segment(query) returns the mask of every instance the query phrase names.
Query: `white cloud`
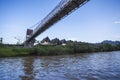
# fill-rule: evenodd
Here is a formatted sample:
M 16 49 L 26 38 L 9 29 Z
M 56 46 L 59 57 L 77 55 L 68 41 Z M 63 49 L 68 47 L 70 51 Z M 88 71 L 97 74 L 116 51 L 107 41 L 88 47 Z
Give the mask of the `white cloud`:
M 114 24 L 120 24 L 120 21 L 115 21 Z

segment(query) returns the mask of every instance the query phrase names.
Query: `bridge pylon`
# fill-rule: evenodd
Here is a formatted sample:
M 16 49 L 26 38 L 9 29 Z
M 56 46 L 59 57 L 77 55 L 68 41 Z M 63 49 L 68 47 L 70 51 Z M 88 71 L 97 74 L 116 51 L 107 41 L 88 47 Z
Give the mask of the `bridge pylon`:
M 33 47 L 35 42 L 35 39 L 34 39 L 30 41 L 29 42 L 25 42 L 24 45 L 24 47 Z M 27 41 L 27 39 L 28 39 L 32 36 L 33 32 L 33 30 L 31 29 L 27 29 L 26 33 L 26 41 Z
M 33 38 L 34 39 L 39 35 L 49 28 L 56 23 L 71 13 L 75 10 L 77 9 L 89 1 L 90 0 L 61 0 L 60 2 L 48 15 L 42 20 L 41 21 L 37 26 L 36 28 L 33 29 L 35 30 L 27 29 L 27 34 L 25 43 L 26 41 L 27 43 L 25 44 L 31 44 L 28 42 L 32 42 Z
M 34 46 L 35 40 L 36 39 L 31 40 L 33 41 L 27 42 L 24 43 L 24 47 L 28 48 L 32 48 Z

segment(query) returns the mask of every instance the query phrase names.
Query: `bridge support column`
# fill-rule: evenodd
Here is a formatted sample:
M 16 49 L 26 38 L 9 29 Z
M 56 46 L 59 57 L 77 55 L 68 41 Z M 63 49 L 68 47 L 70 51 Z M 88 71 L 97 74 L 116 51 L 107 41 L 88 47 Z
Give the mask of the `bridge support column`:
M 32 48 L 34 46 L 35 40 L 36 39 L 32 40 L 31 42 L 26 42 L 24 43 L 24 47 L 28 48 Z

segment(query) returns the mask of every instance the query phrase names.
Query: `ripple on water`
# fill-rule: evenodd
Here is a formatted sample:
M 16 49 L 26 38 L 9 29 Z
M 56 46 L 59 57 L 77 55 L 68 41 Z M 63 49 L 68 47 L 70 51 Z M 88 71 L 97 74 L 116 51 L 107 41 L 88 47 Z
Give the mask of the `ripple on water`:
M 23 69 L 22 60 L 23 59 L 17 58 L 1 58 L 0 61 L 0 80 L 20 80 L 20 76 L 19 78 L 20 75 L 24 75 L 24 73 L 22 69 Z
M 120 51 L 116 51 L 114 52 L 90 53 L 86 54 L 72 55 L 54 56 L 36 57 L 31 57 L 9 58 L 1 58 L 0 61 L 0 80 L 37 80 L 120 80 Z

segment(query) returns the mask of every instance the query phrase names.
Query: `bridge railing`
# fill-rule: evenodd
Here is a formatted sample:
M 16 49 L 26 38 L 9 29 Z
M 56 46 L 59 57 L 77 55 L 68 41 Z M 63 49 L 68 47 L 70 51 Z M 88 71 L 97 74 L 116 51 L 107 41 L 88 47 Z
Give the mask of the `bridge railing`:
M 79 7 L 83 5 L 84 4 L 90 0 L 61 0 L 60 2 L 48 15 L 42 20 L 41 21 L 36 27 L 33 31 L 33 33 L 30 37 L 30 38 L 25 41 L 28 42 L 29 42 L 34 38 L 47 29 L 52 25 L 58 21 L 63 18 L 67 15 L 68 15 Z
M 55 7 L 56 8 L 52 10 L 40 23 L 33 31 L 33 34 L 37 32 L 35 31 L 39 31 L 37 30 L 45 24 L 47 23 L 45 22 L 48 22 L 57 12 L 58 14 L 60 10 L 66 6 L 64 5 L 66 5 L 73 0 L 63 0 Z M 32 36 L 32 35 L 31 34 L 31 36 Z

